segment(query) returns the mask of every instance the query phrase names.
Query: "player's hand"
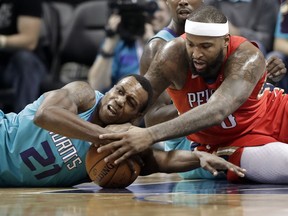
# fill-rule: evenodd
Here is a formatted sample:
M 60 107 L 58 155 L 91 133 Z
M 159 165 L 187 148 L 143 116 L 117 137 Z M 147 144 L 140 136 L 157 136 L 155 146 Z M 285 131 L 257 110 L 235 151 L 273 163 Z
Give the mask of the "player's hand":
M 208 152 L 197 151 L 193 151 L 194 154 L 199 158 L 201 167 L 212 173 L 215 177 L 216 176 L 218 175 L 218 171 L 229 170 L 233 172 L 239 176 L 240 177 L 244 177 L 246 172 L 246 170 L 239 167 L 233 164 L 214 154 L 206 153 Z
M 129 158 L 125 161 L 127 161 L 127 164 L 132 174 L 132 177 L 130 177 L 134 179 L 135 177 L 139 175 L 138 171 L 134 168 L 136 167 L 135 163 L 137 163 L 141 166 L 139 167 L 143 167 L 144 165 L 144 163 L 142 159 L 139 155 L 133 155 L 133 156 Z
M 109 143 L 109 144 L 102 146 L 98 147 L 98 152 L 107 151 L 105 150 L 112 151 L 113 153 L 105 158 L 106 163 L 107 162 L 112 161 L 116 164 L 120 163 L 131 156 L 141 152 L 145 150 L 150 147 L 153 143 L 153 140 L 150 134 L 147 129 L 138 127 L 132 126 L 127 132 L 105 134 L 99 135 L 99 139 L 104 140 L 114 140 Z
M 113 132 L 124 132 L 128 130 L 132 125 L 131 123 L 126 123 L 124 124 L 114 124 L 106 126 L 105 128 Z
M 266 63 L 266 67 L 268 72 L 267 75 L 269 80 L 270 79 L 274 82 L 278 82 L 285 76 L 286 72 L 286 70 L 285 65 L 281 59 L 275 56 L 273 56 L 269 58 Z

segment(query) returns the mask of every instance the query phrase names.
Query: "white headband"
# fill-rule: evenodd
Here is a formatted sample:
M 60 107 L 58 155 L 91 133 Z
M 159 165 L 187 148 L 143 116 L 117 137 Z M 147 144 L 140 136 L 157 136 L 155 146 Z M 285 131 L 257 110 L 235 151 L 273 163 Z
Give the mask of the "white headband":
M 229 28 L 228 21 L 225 23 L 207 23 L 197 22 L 191 21 L 187 19 L 185 23 L 185 31 L 186 33 L 200 36 L 209 36 L 213 37 L 213 36 L 217 37 L 219 36 L 223 36 L 229 33 Z

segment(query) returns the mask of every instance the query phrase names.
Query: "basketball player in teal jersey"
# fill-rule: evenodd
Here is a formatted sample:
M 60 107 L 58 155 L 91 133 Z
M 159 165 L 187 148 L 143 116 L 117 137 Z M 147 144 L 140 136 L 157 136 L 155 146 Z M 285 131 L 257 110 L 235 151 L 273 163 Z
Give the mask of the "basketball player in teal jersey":
M 65 187 L 91 181 L 86 173 L 85 162 L 86 153 L 91 143 L 99 143 L 98 136 L 103 133 L 109 131 L 105 126 L 110 125 L 115 131 L 116 125 L 109 124 L 120 124 L 131 121 L 139 117 L 146 108 L 152 97 L 152 90 L 149 82 L 143 77 L 139 75 L 130 75 L 121 80 L 108 92 L 104 95 L 94 90 L 85 82 L 73 82 L 60 89 L 46 93 L 33 103 L 26 106 L 19 114 L 13 113 L 5 114 L 0 110 L 0 156 L 1 160 L 0 171 L 0 187 Z M 188 151 L 176 151 L 168 153 L 159 151 L 151 153 L 151 148 L 142 158 L 145 164 L 142 174 L 146 175 L 154 172 L 169 172 L 180 171 L 202 166 L 216 174 L 216 169 L 227 169 L 234 170 L 239 176 L 243 176 L 243 170 L 216 156 L 198 154 L 192 154 Z M 127 124 L 118 125 L 118 131 L 127 128 Z
M 0 186 L 71 186 L 85 181 L 89 181 L 85 168 L 85 156 L 91 142 L 98 142 L 98 135 L 106 131 L 103 127 L 111 123 L 118 124 L 130 121 L 139 116 L 149 102 L 148 98 L 151 98 L 151 88 L 148 81 L 140 76 L 132 76 L 124 79 L 115 86 L 105 96 L 99 92 L 94 90 L 87 84 L 83 82 L 74 82 L 67 85 L 61 89 L 46 93 L 33 103 L 28 105 L 19 114 L 13 113 L 5 114 L 0 110 L 0 149 L 0 156 L 1 160 L 0 171 Z

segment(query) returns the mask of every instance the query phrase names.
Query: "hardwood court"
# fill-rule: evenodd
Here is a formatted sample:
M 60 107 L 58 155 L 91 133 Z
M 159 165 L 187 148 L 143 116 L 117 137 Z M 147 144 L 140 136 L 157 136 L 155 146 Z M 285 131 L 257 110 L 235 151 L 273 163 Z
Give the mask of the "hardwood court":
M 103 189 L 92 183 L 78 185 L 72 188 L 6 188 L 0 189 L 0 215 L 22 216 L 31 215 L 49 216 L 53 215 L 62 216 L 86 215 L 109 216 L 172 216 L 194 216 L 198 215 L 205 216 L 247 216 L 288 215 L 288 185 L 242 184 L 230 184 L 225 181 L 199 180 L 182 180 L 175 174 L 168 175 L 160 174 L 155 174 L 147 177 L 140 177 L 131 185 L 125 189 Z

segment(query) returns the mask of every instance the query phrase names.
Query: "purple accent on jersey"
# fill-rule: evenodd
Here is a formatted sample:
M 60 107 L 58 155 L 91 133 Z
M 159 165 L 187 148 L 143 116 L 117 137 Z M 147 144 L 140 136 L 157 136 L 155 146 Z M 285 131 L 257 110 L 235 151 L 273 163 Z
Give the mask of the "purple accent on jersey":
M 178 35 L 171 29 L 167 27 L 163 27 L 165 28 L 163 29 L 167 31 L 175 37 L 176 37 L 180 36 Z

